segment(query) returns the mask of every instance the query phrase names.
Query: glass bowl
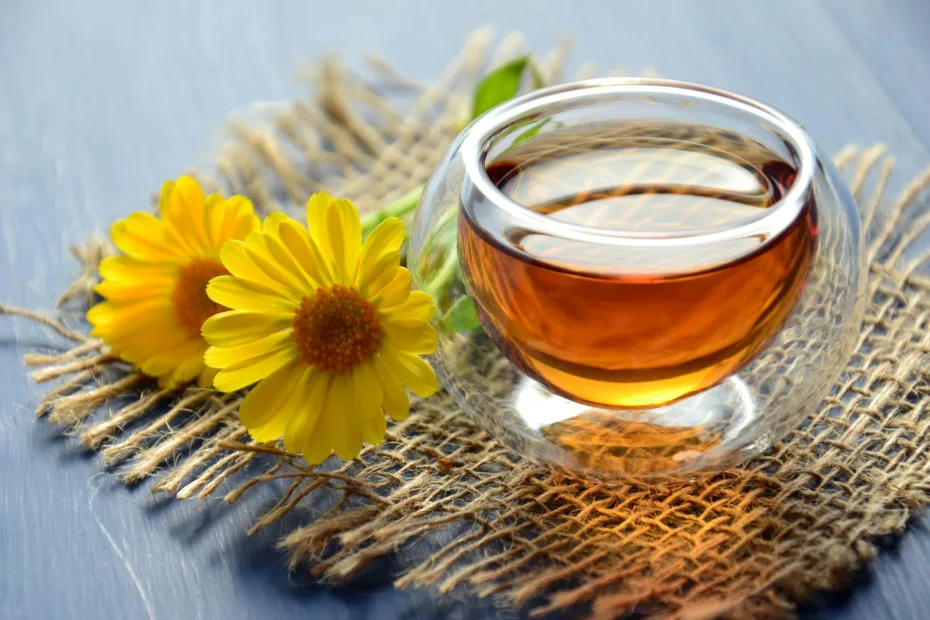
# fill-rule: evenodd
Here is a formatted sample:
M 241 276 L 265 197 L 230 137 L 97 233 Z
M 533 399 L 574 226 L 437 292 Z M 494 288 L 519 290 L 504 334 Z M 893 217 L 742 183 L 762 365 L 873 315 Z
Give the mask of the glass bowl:
M 859 215 L 854 201 L 837 172 L 802 128 L 778 110 L 736 94 L 695 84 L 655 79 L 598 79 L 542 89 L 494 108 L 470 124 L 454 142 L 425 186 L 413 224 L 407 259 L 415 284 L 437 296 L 440 345 L 431 360 L 443 384 L 475 421 L 522 457 L 587 476 L 603 477 L 694 474 L 727 467 L 767 449 L 819 405 L 850 355 L 861 320 L 864 275 Z

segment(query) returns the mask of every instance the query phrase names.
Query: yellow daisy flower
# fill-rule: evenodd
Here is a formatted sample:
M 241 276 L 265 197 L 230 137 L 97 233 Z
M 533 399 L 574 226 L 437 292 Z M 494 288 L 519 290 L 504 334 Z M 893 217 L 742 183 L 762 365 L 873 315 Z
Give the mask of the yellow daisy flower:
M 375 444 L 383 441 L 386 422 L 382 410 L 396 420 L 406 418 L 410 405 L 405 386 L 420 396 L 429 396 L 439 387 L 434 371 L 419 355 L 436 351 L 436 332 L 429 323 L 436 309 L 432 297 L 421 291 L 410 291 L 410 272 L 400 266 L 400 247 L 404 237 L 404 223 L 393 217 L 379 224 L 362 244 L 360 219 L 352 202 L 314 193 L 307 204 L 308 229 L 279 212 L 265 218 L 263 230 L 224 245 L 219 257 L 230 274 L 211 280 L 206 292 L 213 302 L 233 309 L 209 318 L 203 326 L 203 337 L 212 345 L 205 355 L 206 364 L 220 370 L 213 382 L 216 389 L 229 393 L 259 382 L 246 396 L 239 410 L 239 419 L 257 441 L 272 441 L 284 437 L 284 447 L 314 464 L 323 462 L 334 450 L 343 461 L 357 456 L 364 442 Z
M 436 374 L 418 355 L 432 353 L 437 345 L 437 334 L 429 322 L 435 310 L 433 299 L 422 291 L 410 291 L 410 273 L 399 265 L 404 226 L 398 218 L 389 218 L 376 227 L 362 245 L 359 215 L 351 202 L 320 193 L 313 195 L 307 205 L 308 229 L 281 213 L 266 217 L 262 231 L 250 234 L 244 241 L 230 241 L 221 250 L 221 260 L 231 275 L 215 278 L 206 289 L 211 301 L 234 309 L 211 317 L 203 325 L 204 338 L 212 345 L 205 355 L 207 365 L 220 369 L 213 382 L 217 389 L 228 393 L 258 382 L 242 402 L 238 417 L 256 441 L 284 440 L 286 450 L 302 454 L 307 462 L 318 465 L 334 451 L 343 461 L 357 456 L 364 441 L 373 445 L 382 442 L 387 424 L 382 410 L 395 419 L 404 419 L 410 410 L 406 387 L 420 396 L 428 396 L 438 389 Z
M 243 238 L 261 226 L 250 201 L 240 195 L 226 199 L 216 194 L 206 197 L 198 183 L 189 176 L 181 176 L 177 180 L 164 183 L 160 196 L 160 219 L 146 212 L 136 212 L 112 225 L 109 235 L 122 254 L 104 259 L 98 268 L 103 280 L 95 289 L 106 300 L 90 309 L 86 318 L 94 326 L 91 335 L 103 339 L 115 354 L 150 376 L 158 377 L 160 385 L 170 387 L 197 379 L 201 386 L 208 387 L 217 371 L 204 365 L 203 356 L 208 347 L 201 334 L 202 323 L 211 316 L 227 309 L 207 298 L 206 287 L 211 278 L 228 273 L 219 260 L 220 249 L 227 240 Z

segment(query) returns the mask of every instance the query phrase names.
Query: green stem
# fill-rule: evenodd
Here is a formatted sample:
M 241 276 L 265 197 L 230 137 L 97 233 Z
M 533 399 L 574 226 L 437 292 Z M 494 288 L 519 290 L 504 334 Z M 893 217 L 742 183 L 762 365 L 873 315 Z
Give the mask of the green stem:
M 416 209 L 423 191 L 423 185 L 411 191 L 383 208 L 363 218 L 361 225 L 363 238 L 368 236 L 380 223 L 391 217 L 397 217 L 402 218 Z M 442 264 L 423 285 L 422 289 L 438 300 L 452 285 L 456 276 L 458 260 L 454 237 L 448 248 L 443 248 L 445 254 Z M 442 216 L 433 229 L 433 234 L 427 241 L 427 247 L 434 242 L 435 234 L 444 229 L 457 215 L 457 209 L 451 209 Z
M 422 288 L 438 302 L 445 292 L 454 283 L 458 261 L 456 240 L 453 229 L 451 240 L 445 229 L 456 220 L 458 213 L 458 208 L 449 208 L 434 224 L 431 232 L 424 245 L 423 252 L 428 255 L 440 251 L 445 255 L 443 261 L 437 270 L 433 272 L 424 284 Z
M 383 208 L 366 216 L 361 222 L 362 234 L 363 238 L 367 236 L 379 224 L 390 217 L 397 217 L 402 218 L 416 209 L 423 190 L 423 186 L 419 186 Z
M 449 249 L 441 266 L 421 288 L 438 302 L 443 293 L 450 287 L 456 275 L 456 270 L 458 263 L 457 249 L 454 244 Z
M 458 217 L 458 208 L 450 208 L 438 219 L 434 227 L 434 230 L 441 230 L 453 220 Z

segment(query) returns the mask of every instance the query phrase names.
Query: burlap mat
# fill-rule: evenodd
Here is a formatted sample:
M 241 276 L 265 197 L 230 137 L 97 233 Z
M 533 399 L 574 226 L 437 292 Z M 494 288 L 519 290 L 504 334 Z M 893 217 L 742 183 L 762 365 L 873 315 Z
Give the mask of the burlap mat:
M 910 515 L 930 501 L 930 384 L 930 279 L 926 276 L 929 214 L 922 193 L 930 181 L 930 169 L 908 185 L 896 200 L 884 195 L 895 163 L 878 147 L 844 150 L 836 159 L 859 199 L 868 236 L 869 304 L 856 355 L 819 411 L 762 458 L 699 482 L 606 485 L 572 478 L 529 465 L 470 423 L 447 394 L 416 402 L 410 419 L 389 426 L 386 442 L 344 465 L 314 470 L 273 446 L 253 444 L 235 418 L 240 396 L 195 389 L 165 390 L 109 357 L 101 343 L 66 325 L 69 307 L 83 312 L 107 245 L 98 238 L 76 251 L 83 273 L 62 297 L 64 309 L 54 317 L 0 305 L 0 313 L 26 315 L 52 328 L 71 344 L 63 353 L 28 355 L 36 382 L 55 381 L 36 411 L 73 432 L 131 484 L 154 475 L 153 490 L 183 498 L 207 498 L 221 489 L 232 503 L 251 488 L 274 480 L 285 489 L 276 505 L 260 516 L 251 531 L 269 526 L 300 505 L 319 510 L 282 540 L 293 570 L 308 570 L 325 581 L 348 581 L 372 561 L 401 549 L 423 547 L 422 560 L 406 566 L 395 582 L 398 587 L 430 586 L 442 594 L 461 587 L 480 596 L 498 595 L 508 605 L 529 607 L 534 613 L 583 608 L 599 619 L 628 612 L 665 617 L 754 617 L 785 614 L 814 591 L 842 587 L 858 565 L 874 556 L 879 538 L 902 530 Z M 233 123 L 234 144 L 220 156 L 215 182 L 226 191 L 248 194 L 264 210 L 303 204 L 310 192 L 322 189 L 354 200 L 363 211 L 377 208 L 422 183 L 460 126 L 472 87 L 483 69 L 513 55 L 520 40 L 510 37 L 490 55 L 488 34 L 478 33 L 436 84 L 425 86 L 407 81 L 373 60 L 375 79 L 363 79 L 328 60 L 313 71 L 313 97 L 256 111 L 268 115 L 265 125 Z M 557 49 L 542 65 L 549 80 L 557 82 L 564 49 Z

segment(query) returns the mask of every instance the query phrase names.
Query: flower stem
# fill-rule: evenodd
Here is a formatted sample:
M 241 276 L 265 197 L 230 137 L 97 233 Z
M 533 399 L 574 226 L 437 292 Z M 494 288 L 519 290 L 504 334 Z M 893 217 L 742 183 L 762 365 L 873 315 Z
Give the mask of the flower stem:
M 421 185 L 383 208 L 364 217 L 361 223 L 362 233 L 364 239 L 379 224 L 390 217 L 397 217 L 402 218 L 416 209 L 424 187 Z
M 456 269 L 458 262 L 457 248 L 454 243 L 447 249 L 447 253 L 440 267 L 421 288 L 438 302 L 440 298 L 452 284 L 456 276 Z
M 444 239 L 437 244 L 444 247 L 435 247 L 430 251 L 442 251 L 444 255 L 443 260 L 438 269 L 434 271 L 421 288 L 438 301 L 447 291 L 455 281 L 458 262 L 457 250 L 454 235 L 450 241 Z M 423 191 L 423 186 L 419 186 L 383 208 L 363 218 L 361 224 L 363 238 L 368 236 L 380 223 L 390 217 L 397 217 L 402 218 L 415 210 Z M 443 230 L 452 222 L 458 213 L 458 209 L 450 209 L 436 224 L 430 237 L 427 241 L 427 247 L 436 242 L 439 231 Z

